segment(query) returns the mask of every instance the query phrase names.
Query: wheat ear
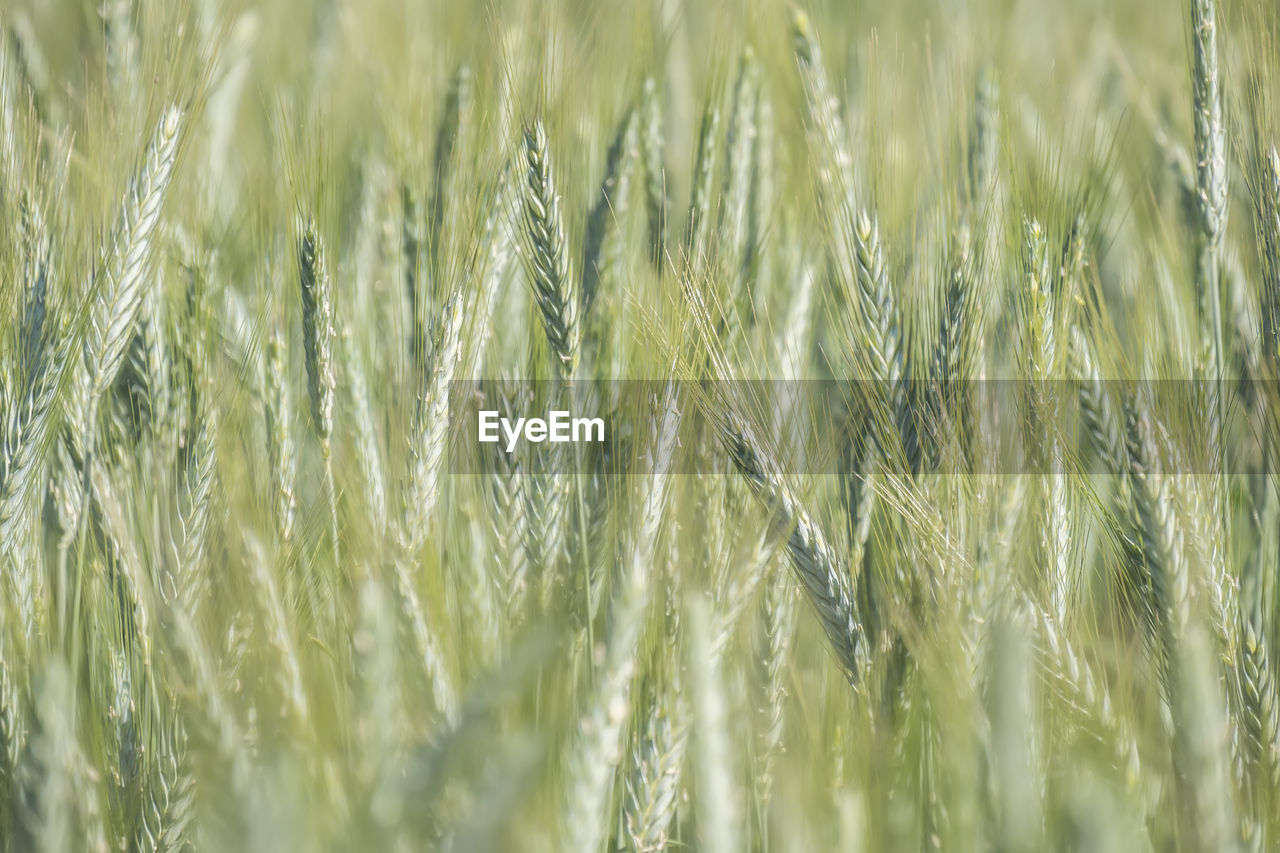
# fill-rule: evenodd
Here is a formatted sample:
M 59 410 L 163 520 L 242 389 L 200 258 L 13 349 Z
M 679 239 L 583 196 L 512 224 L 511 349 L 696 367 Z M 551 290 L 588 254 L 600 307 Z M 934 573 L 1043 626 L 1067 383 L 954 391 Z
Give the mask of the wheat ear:
M 473 76 L 468 65 L 462 64 L 457 69 L 450 84 L 436 137 L 434 181 L 428 221 L 428 233 L 431 274 L 437 281 L 441 273 L 441 252 L 447 207 L 452 189 L 456 184 L 456 153 L 460 144 L 466 146 L 472 99 Z
M 195 817 L 195 781 L 185 755 L 185 735 L 180 724 L 175 724 L 159 736 L 154 760 L 155 766 L 144 800 L 133 849 L 147 853 L 178 853 L 188 847 L 188 834 Z
M 621 266 L 622 228 L 626 220 L 632 176 L 637 159 L 639 132 L 639 119 L 635 110 L 628 110 L 619 124 L 606 158 L 605 174 L 587 223 L 584 243 L 581 297 L 583 317 L 589 317 L 601 282 L 607 281 Z
M 549 152 L 547 136 L 541 121 L 537 121 L 524 132 L 525 169 L 523 216 L 523 227 L 526 270 L 543 323 L 543 327 L 560 377 L 566 381 L 574 377 L 577 366 L 581 336 L 579 321 L 580 302 L 569 267 L 567 240 Z
M 820 620 L 840 666 L 851 682 L 859 677 L 862 631 L 856 616 L 845 573 L 821 531 L 795 497 L 770 468 L 753 440 L 735 416 L 724 415 L 718 430 L 722 442 L 735 467 L 770 514 L 775 528 L 787 535 L 787 548 L 793 568 Z
M 447 720 L 455 719 L 457 703 L 451 677 L 446 668 L 443 651 L 428 621 L 427 611 L 418 594 L 413 567 L 429 537 L 435 509 L 440 497 L 440 474 L 447 442 L 450 385 L 460 362 L 462 349 L 461 336 L 463 313 L 458 293 L 447 298 L 432 329 L 432 341 L 416 402 L 410 433 L 410 467 L 399 531 L 400 552 L 394 562 L 396 587 L 420 657 L 430 677 L 435 704 Z
M 688 744 L 690 710 L 686 699 L 673 686 L 663 691 L 651 690 L 648 713 L 636 734 L 636 743 L 633 749 L 633 765 L 627 777 L 623 805 L 624 824 L 630 848 L 638 853 L 656 853 L 667 848 L 681 791 L 681 776 Z
M 146 266 L 152 250 L 152 234 L 157 226 L 176 156 L 182 113 L 177 107 L 170 107 L 162 116 L 147 151 L 143 166 L 131 183 L 121 207 L 106 255 L 94 281 L 94 301 L 90 310 L 81 370 L 74 387 L 79 405 L 71 424 L 82 447 L 86 446 L 101 399 L 122 365 L 143 301 Z
M 336 380 L 334 356 L 334 321 L 333 286 L 329 276 L 324 244 L 314 219 L 307 221 L 298 242 L 298 257 L 305 367 L 311 415 L 318 436 L 325 465 L 325 481 L 330 513 L 331 541 L 335 567 L 341 566 L 337 499 L 331 454 L 331 440 L 333 432 L 333 412 L 336 393 Z
M 1226 142 L 1217 47 L 1216 0 L 1191 0 L 1191 19 L 1193 51 L 1193 96 L 1194 106 L 1196 211 L 1200 230 L 1197 257 L 1197 271 L 1203 323 L 1208 326 L 1208 341 L 1212 346 L 1211 376 L 1218 377 L 1224 366 L 1220 270 L 1220 252 L 1226 226 L 1228 194 Z

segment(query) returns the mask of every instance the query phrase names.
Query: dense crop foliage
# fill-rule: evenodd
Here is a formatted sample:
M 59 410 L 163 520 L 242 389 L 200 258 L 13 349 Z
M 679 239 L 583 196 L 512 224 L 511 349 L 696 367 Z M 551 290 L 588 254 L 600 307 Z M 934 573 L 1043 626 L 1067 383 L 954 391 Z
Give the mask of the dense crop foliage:
M 1277 10 L 1264 0 L 830 3 L 801 12 L 781 2 L 407 2 L 403 0 L 7 0 L 0 16 L 0 851 L 365 850 L 1265 850 L 1280 847 L 1280 70 Z M 473 441 L 475 402 L 508 415 L 601 414 L 609 440 L 561 447 Z

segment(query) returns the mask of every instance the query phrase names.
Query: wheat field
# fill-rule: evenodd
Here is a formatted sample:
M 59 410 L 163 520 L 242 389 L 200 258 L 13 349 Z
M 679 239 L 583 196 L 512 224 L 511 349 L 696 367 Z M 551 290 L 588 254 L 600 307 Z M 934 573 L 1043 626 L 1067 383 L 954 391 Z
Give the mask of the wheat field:
M 1280 846 L 1280 167 L 1280 15 L 1271 0 L 866 1 L 494 0 L 5 0 L 0 13 L 0 853 L 104 851 L 1262 851 Z M 482 442 L 484 415 L 600 417 L 602 441 L 539 442 L 531 426 Z

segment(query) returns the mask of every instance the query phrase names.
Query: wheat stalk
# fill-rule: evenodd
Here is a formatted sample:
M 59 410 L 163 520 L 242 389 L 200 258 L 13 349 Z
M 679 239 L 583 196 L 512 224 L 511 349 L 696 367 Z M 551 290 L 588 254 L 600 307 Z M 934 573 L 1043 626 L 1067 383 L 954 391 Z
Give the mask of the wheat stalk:
M 574 376 L 577 366 L 581 336 L 579 321 L 580 303 L 569 267 L 567 241 L 551 164 L 546 132 L 539 120 L 524 131 L 524 149 L 526 166 L 523 197 L 523 229 L 526 269 L 559 376 L 566 381 Z
M 1158 622 L 1153 628 L 1160 640 L 1160 655 L 1167 680 L 1169 667 L 1175 666 L 1176 646 L 1189 620 L 1188 581 L 1181 540 L 1166 482 L 1161 476 L 1149 412 L 1142 401 L 1129 401 L 1125 407 L 1125 436 L 1129 467 L 1128 476 L 1134 508 L 1139 527 L 1140 541 L 1153 600 L 1153 611 Z
M 703 114 L 698 138 L 686 231 L 686 263 L 695 269 L 705 263 L 710 233 L 710 219 L 715 169 L 718 153 L 716 139 L 719 131 L 720 111 L 712 104 L 708 104 Z
M 431 348 L 417 397 L 410 434 L 410 471 L 404 490 L 403 514 L 398 529 L 400 551 L 394 562 L 396 586 L 422 663 L 429 673 L 435 703 L 447 719 L 453 719 L 457 711 L 457 701 L 438 638 L 428 623 L 427 613 L 418 593 L 412 565 L 428 540 L 435 508 L 440 498 L 440 477 L 447 440 L 450 384 L 461 359 L 462 308 L 456 294 L 447 299 L 433 328 Z
M 862 630 L 856 616 L 846 577 L 838 567 L 839 563 L 822 533 L 791 493 L 772 471 L 753 440 L 735 416 L 726 414 L 717 428 L 725 450 L 737 470 L 772 517 L 770 522 L 787 537 L 787 548 L 793 568 L 820 620 L 842 670 L 850 680 L 856 683 L 861 667 Z
M 384 531 L 387 523 L 387 511 L 382 459 L 370 396 L 370 387 L 362 356 L 348 326 L 344 326 L 341 333 L 342 348 L 346 356 L 344 368 L 348 386 L 350 391 L 355 441 L 365 474 L 364 481 L 366 506 L 378 531 Z
M 297 503 L 295 492 L 295 461 L 291 399 L 287 377 L 288 360 L 284 335 L 274 326 L 268 335 L 263 370 L 263 414 L 265 421 L 268 460 L 271 471 L 273 503 L 278 531 L 282 540 L 288 541 L 292 534 Z
M 1273 144 L 1265 150 L 1255 152 L 1255 232 L 1262 262 L 1263 280 L 1260 294 L 1264 357 L 1271 370 L 1276 371 L 1280 362 L 1280 155 Z M 1261 141 L 1255 147 L 1263 148 Z
M 324 244 L 314 219 L 309 219 L 302 230 L 297 251 L 300 287 L 305 369 L 307 378 L 307 391 L 313 425 L 320 439 L 322 452 L 328 458 L 333 430 L 333 413 L 336 390 L 336 377 L 333 353 L 334 325 L 333 288 L 329 276 Z
M 667 848 L 681 790 L 681 775 L 688 744 L 690 710 L 680 694 L 672 689 L 669 701 L 662 695 L 651 695 L 648 713 L 636 735 L 631 772 L 627 775 L 623 808 L 625 828 L 629 848 L 637 853 L 654 853 Z
M 1043 475 L 1041 499 L 1043 503 L 1044 515 L 1041 531 L 1041 546 L 1046 562 L 1045 571 L 1052 613 L 1059 624 L 1066 624 L 1071 594 L 1069 558 L 1071 535 L 1067 502 L 1066 477 L 1061 469 L 1063 450 L 1058 434 L 1061 415 L 1057 392 L 1050 386 L 1059 376 L 1062 349 L 1059 345 L 1062 305 L 1060 284 L 1056 295 L 1050 272 L 1045 235 L 1039 222 L 1029 221 L 1025 227 L 1027 282 L 1024 292 L 1024 334 L 1022 360 L 1030 366 L 1029 435 L 1033 469 Z
M 594 205 L 587 222 L 584 243 L 581 290 L 582 316 L 589 318 L 596 295 L 602 281 L 610 283 L 621 267 L 622 229 L 627 217 L 630 185 L 638 157 L 639 133 L 639 119 L 635 109 L 629 109 L 620 121 L 606 158 L 605 173 Z
M 415 363 L 422 357 L 426 344 L 423 317 L 428 303 L 423 282 L 423 254 L 425 240 L 423 215 L 418 197 L 415 191 L 406 184 L 401 189 L 402 214 L 401 243 L 404 285 L 407 302 L 409 346 L 409 352 Z
M 70 424 L 81 448 L 88 447 L 102 397 L 120 369 L 145 297 L 144 287 L 146 268 L 152 248 L 151 237 L 157 226 L 176 157 L 182 114 L 178 107 L 170 107 L 162 116 L 149 146 L 142 166 L 127 191 L 103 261 L 94 278 L 94 302 L 90 312 L 81 362 L 72 388 L 77 404 Z
M 490 456 L 489 482 L 490 518 L 494 531 L 494 578 L 508 621 L 517 619 L 528 586 L 529 554 L 526 546 L 530 536 L 526 511 L 529 500 L 527 478 L 521 456 L 495 447 Z M 502 411 L 519 411 L 522 407 L 518 384 L 510 380 L 486 389 L 486 400 L 492 397 Z
M 65 664 L 56 660 L 43 675 L 36 688 L 36 697 L 34 726 L 19 765 L 15 800 L 17 821 L 12 827 L 14 848 L 47 853 L 70 849 L 77 829 L 75 785 L 80 758 L 74 731 L 72 685 Z
M 149 853 L 177 853 L 187 847 L 189 831 L 195 818 L 195 784 L 185 756 L 185 735 L 180 726 L 175 726 L 173 731 L 161 735 L 155 761 L 156 767 L 146 794 L 140 823 L 133 844 L 135 849 Z
M 667 189 L 664 163 L 665 153 L 665 139 L 662 110 L 662 104 L 659 98 L 657 86 L 653 78 L 646 78 L 642 91 L 641 110 L 643 121 L 640 138 L 641 152 L 645 168 L 645 201 L 648 218 L 650 255 L 653 264 L 661 266 L 666 254 Z
M 696 601 L 690 608 L 690 664 L 693 687 L 693 733 L 695 741 L 695 758 L 699 849 L 726 852 L 741 849 L 739 837 L 742 817 L 735 775 L 734 752 L 730 745 L 727 729 L 727 710 L 719 668 L 720 656 L 712 653 L 709 615 L 702 601 Z
M 744 274 L 751 241 L 748 228 L 758 129 L 757 110 L 758 70 L 753 51 L 748 47 L 741 56 L 732 98 L 732 107 L 726 131 L 721 198 L 718 228 L 721 241 L 728 247 L 724 254 L 728 268 L 737 279 L 738 286 L 746 284 Z
M 764 687 L 760 712 L 762 727 L 760 738 L 759 770 L 755 777 L 756 795 L 765 810 L 769 806 L 775 781 L 774 768 L 776 757 L 781 748 L 784 731 L 786 699 L 785 672 L 790 660 L 793 633 L 795 629 L 794 586 L 786 572 L 775 571 L 767 580 L 761 610 L 763 649 L 759 657 L 763 669 L 761 681 Z
M 1194 105 L 1196 214 L 1200 231 L 1197 255 L 1197 276 L 1202 312 L 1202 322 L 1208 326 L 1207 344 L 1212 346 L 1211 376 L 1219 376 L 1224 367 L 1220 269 L 1220 251 L 1226 227 L 1228 198 L 1226 145 L 1217 44 L 1216 4 L 1213 0 L 1192 0 L 1191 11 L 1193 69 L 1192 82 Z
M 430 248 L 430 268 L 433 276 L 437 281 L 441 274 L 441 253 L 447 205 L 456 186 L 456 150 L 470 141 L 468 137 L 474 81 L 469 66 L 462 64 L 457 69 L 451 81 L 436 136 L 434 179 L 429 215 L 427 236 Z
M 579 724 L 579 737 L 569 757 L 566 826 L 569 850 L 595 850 L 602 844 L 605 826 L 603 818 L 614 773 L 621 756 L 621 738 L 627 718 L 638 644 L 648 601 L 657 541 L 665 508 L 668 480 L 678 435 L 679 413 L 669 393 L 655 403 L 654 435 L 643 465 L 652 473 L 640 502 L 639 518 L 630 555 L 612 600 L 604 663 L 590 709 Z
M 314 219 L 310 217 L 303 228 L 298 243 L 298 260 L 305 365 L 308 397 L 313 425 L 316 430 L 325 467 L 325 484 L 330 512 L 331 543 L 335 568 L 341 565 L 337 499 L 331 454 L 331 440 L 334 426 L 333 413 L 336 390 L 336 376 L 333 350 L 335 329 L 334 324 L 333 286 L 329 276 L 324 244 Z

